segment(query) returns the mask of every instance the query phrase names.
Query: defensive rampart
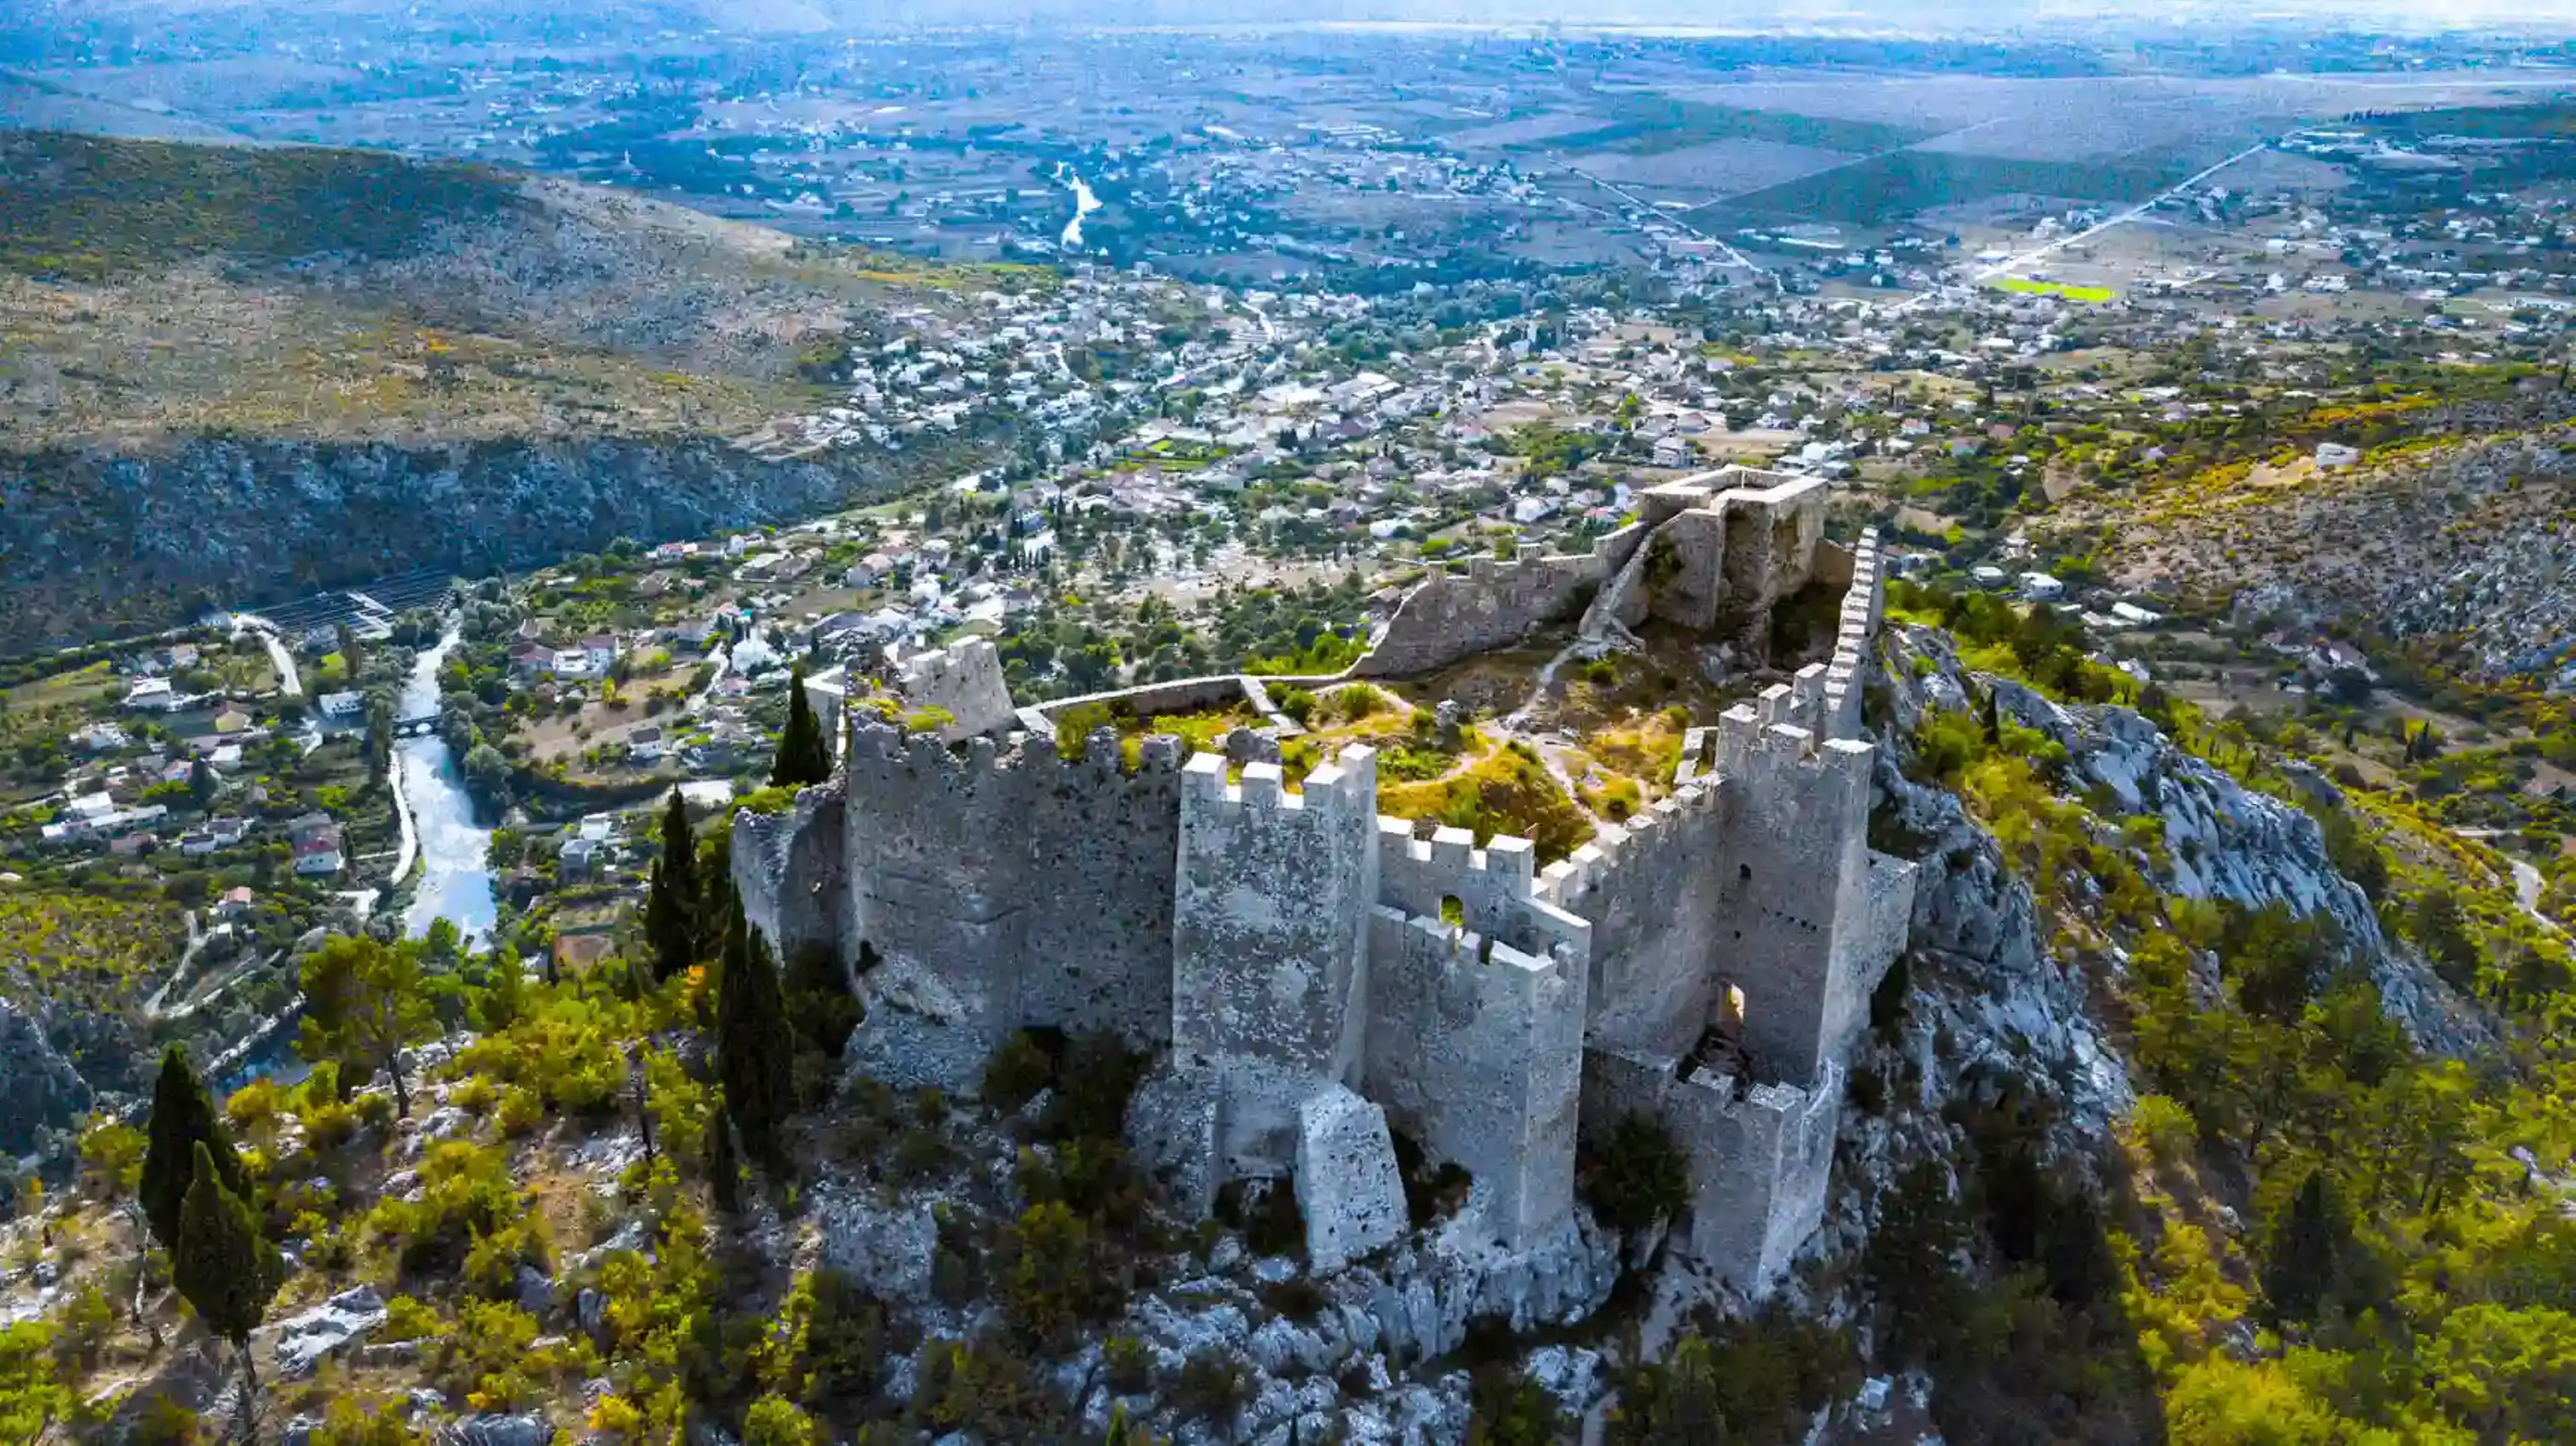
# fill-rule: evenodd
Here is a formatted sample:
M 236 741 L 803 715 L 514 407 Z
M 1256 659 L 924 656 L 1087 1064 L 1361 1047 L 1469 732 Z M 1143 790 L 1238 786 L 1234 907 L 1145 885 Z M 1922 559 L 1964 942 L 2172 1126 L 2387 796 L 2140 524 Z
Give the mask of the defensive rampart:
M 1642 529 L 1632 524 L 1597 538 L 1590 553 L 1503 561 L 1487 558 L 1468 559 L 1465 573 L 1435 572 L 1406 597 L 1377 643 L 1351 670 L 1356 677 L 1397 677 L 1430 672 L 1478 654 L 1513 646 L 1535 627 L 1576 616 L 1602 583 L 1626 565 L 1643 537 Z
M 853 732 L 846 768 L 845 919 L 852 954 L 862 940 L 882 959 L 937 979 L 950 1040 L 899 1072 L 908 1081 L 966 1088 L 973 1080 L 954 1076 L 1013 1030 L 1040 1026 L 1115 1033 L 1141 1046 L 1168 1043 L 1171 1029 L 1173 868 L 1179 828 L 1178 744 L 1169 738 L 1145 740 L 1135 773 L 1122 772 L 1118 737 L 1105 728 L 1088 740 L 1084 759 L 1062 760 L 1049 740 L 969 739 L 963 755 L 931 739 L 872 724 Z
M 1653 1054 L 1595 1049 L 1587 1057 L 1581 1112 L 1584 1131 L 1606 1133 L 1632 1112 L 1661 1121 L 1690 1159 L 1691 1202 L 1682 1243 L 1687 1254 L 1750 1295 L 1761 1296 L 1780 1278 L 1823 1217 L 1843 1082 L 1838 1064 L 1822 1071 L 1811 1090 L 1778 1083 L 1750 1083 L 1702 1068 L 1685 1073 L 1681 1060 Z
M 749 914 L 788 951 L 837 941 L 843 959 L 873 958 L 855 1050 L 864 1069 L 891 1082 L 973 1090 L 991 1050 L 1019 1028 L 1109 1031 L 1163 1055 L 1129 1113 L 1130 1144 L 1185 1210 L 1206 1211 L 1227 1179 L 1293 1178 L 1316 1267 L 1328 1270 L 1399 1240 L 1405 1215 L 1394 1142 L 1399 1132 L 1474 1181 L 1459 1229 L 1511 1251 L 1544 1252 L 1576 1230 L 1576 1137 L 1639 1111 L 1663 1121 L 1689 1156 L 1695 1201 L 1679 1237 L 1686 1251 L 1751 1293 L 1768 1287 L 1821 1218 L 1845 1057 L 1909 919 L 1912 868 L 1866 848 L 1872 749 L 1855 735 L 1881 595 L 1875 537 L 1845 551 L 1820 545 L 1821 491 L 1804 479 L 1721 489 L 1730 472 L 1649 493 L 1643 522 L 1592 556 L 1480 565 L 1417 590 L 1359 669 L 1416 672 L 1511 641 L 1620 572 L 1596 603 L 1617 608 L 1631 579 L 1638 610 L 1679 608 L 1699 627 L 1812 579 L 1848 579 L 1832 655 L 1686 735 L 1671 795 L 1540 872 L 1533 844 L 1377 816 L 1374 753 L 1353 745 L 1290 788 L 1271 745 L 1244 735 L 1184 763 L 1176 739 L 1144 738 L 1127 768 L 1115 728 L 1095 729 L 1071 762 L 1054 745 L 1067 711 L 1095 701 L 1143 718 L 1239 706 L 1286 734 L 1262 680 L 1228 674 L 1019 709 L 954 742 L 872 723 L 851 731 L 840 776 L 781 815 L 737 820 L 735 867 Z M 906 675 L 924 691 L 986 689 L 985 652 Z

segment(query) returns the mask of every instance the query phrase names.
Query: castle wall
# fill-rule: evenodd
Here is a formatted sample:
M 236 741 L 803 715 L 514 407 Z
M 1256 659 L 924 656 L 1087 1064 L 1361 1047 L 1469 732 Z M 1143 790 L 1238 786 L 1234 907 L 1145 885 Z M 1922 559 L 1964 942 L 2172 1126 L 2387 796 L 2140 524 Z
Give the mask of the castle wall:
M 1592 944 L 1587 992 L 1590 1033 L 1596 1044 L 1679 1056 L 1693 1046 L 1710 1021 L 1718 978 L 1714 964 L 1737 946 L 1729 937 L 1736 893 L 1732 871 L 1725 868 L 1735 828 L 1731 795 L 1706 777 L 1686 785 L 1621 827 L 1606 827 L 1571 858 L 1549 868 L 1540 888 L 1544 900 L 1589 922 Z
M 922 1062 L 884 1061 L 903 1084 L 934 1083 L 951 1090 L 970 1091 L 976 1081 L 958 1077 L 1017 1026 L 1017 993 L 1028 909 L 1025 835 L 1008 826 L 1022 815 L 1027 778 L 1001 766 L 989 739 L 961 760 L 935 739 L 869 723 L 851 733 L 846 764 L 846 923 L 851 955 L 869 946 L 901 977 L 919 975 L 940 987 L 940 1044 L 920 1052 Z M 873 1008 L 860 1033 L 862 1054 L 872 1056 L 869 1036 L 904 1023 Z M 938 1078 L 915 1078 L 919 1071 L 936 1071 Z
M 1660 1121 L 1689 1159 L 1691 1201 L 1677 1241 L 1684 1253 L 1748 1294 L 1760 1296 L 1785 1273 L 1799 1249 L 1823 1221 L 1843 1084 L 1838 1066 L 1826 1069 L 1814 1091 L 1778 1084 L 1744 1085 L 1734 1078 L 1700 1069 L 1683 1079 L 1678 1058 L 1647 1052 L 1595 1048 L 1586 1052 L 1580 1126 L 1587 1135 L 1604 1135 L 1632 1112 Z
M 1174 921 L 1173 1052 L 1217 1065 L 1223 1081 L 1221 1120 L 1225 1174 L 1278 1176 L 1291 1169 L 1297 1138 L 1297 1107 L 1324 1084 L 1357 1082 L 1366 1018 L 1366 921 L 1377 894 L 1374 754 L 1358 746 L 1308 775 L 1303 793 L 1287 792 L 1277 764 L 1248 763 L 1237 786 L 1227 784 L 1225 760 L 1202 753 L 1183 769 Z
M 1351 670 L 1354 677 L 1408 676 L 1432 671 L 1477 654 L 1513 646 L 1534 627 L 1574 616 L 1588 596 L 1624 566 L 1644 537 L 1644 529 L 1633 524 L 1596 539 L 1591 553 L 1504 560 L 1469 558 L 1466 574 L 1436 571 L 1407 596 L 1375 645 Z
M 976 735 L 1004 731 L 1013 726 L 1016 717 L 997 650 L 988 641 L 979 638 L 962 641 L 950 649 L 921 653 L 899 664 L 898 688 L 911 708 L 942 708 L 954 719 L 936 730 L 940 742 L 953 742 Z
M 1180 825 L 1176 743 L 1150 739 L 1134 776 L 1120 771 L 1118 739 L 1105 729 L 1094 737 L 1083 761 L 1061 761 L 1050 740 L 969 740 L 964 757 L 933 739 L 877 724 L 854 730 L 846 769 L 845 896 L 839 917 L 845 957 L 856 957 L 860 942 L 940 982 L 959 1037 L 942 1053 L 946 1060 L 980 1059 L 1010 1031 L 1034 1025 L 1116 1033 L 1136 1045 L 1158 1045 L 1170 1039 L 1172 875 Z M 963 1090 L 971 1079 L 933 1081 Z
M 1122 705 L 1136 718 L 1185 715 L 1239 705 L 1255 704 L 1242 674 L 1223 674 L 1168 681 L 1053 700 L 1019 709 L 1020 726 L 1037 736 L 1053 738 L 1057 720 L 1072 710 L 1091 704 Z
M 1457 899 L 1467 927 L 1528 953 L 1545 954 L 1561 944 L 1575 947 L 1578 959 L 1590 955 L 1590 924 L 1538 896 L 1534 844 L 1526 839 L 1498 835 L 1483 849 L 1474 848 L 1471 831 L 1442 826 L 1428 839 L 1414 838 L 1412 821 L 1381 816 L 1378 820 L 1378 901 L 1405 914 L 1439 919 L 1444 901 Z
M 1534 956 L 1438 920 L 1379 905 L 1371 915 L 1365 1091 L 1438 1162 L 1459 1164 L 1472 1175 L 1488 1228 L 1509 1248 L 1522 1248 L 1561 1228 L 1571 1212 L 1583 1051 L 1584 973 L 1579 954 Z
M 742 899 L 747 922 L 769 939 L 782 964 L 811 947 L 828 950 L 845 968 L 852 961 L 844 946 L 844 892 L 835 885 L 843 874 L 846 832 L 843 785 L 838 782 L 802 790 L 788 812 L 782 814 L 736 813 L 730 841 L 731 876 Z
M 1865 532 L 1853 552 L 1849 578 L 1839 611 L 1835 648 L 1826 671 L 1823 735 L 1833 737 L 1854 737 L 1860 734 L 1862 705 L 1870 656 L 1884 611 L 1884 557 L 1874 528 Z
M 1731 467 L 1651 488 L 1639 498 L 1640 523 L 1652 531 L 1635 564 L 1623 569 L 1585 619 L 1586 634 L 1601 632 L 1611 620 L 1632 629 L 1651 616 L 1697 631 L 1717 631 L 1755 652 L 1767 647 L 1770 610 L 1778 598 L 1808 584 L 1823 552 L 1825 480 Z
M 1645 574 L 1649 585 L 1642 595 L 1644 613 L 1695 631 L 1712 628 L 1729 592 L 1725 564 L 1728 513 L 1710 508 L 1682 512 L 1659 529 L 1651 546 Z
M 1080 765 L 1035 770 L 1023 824 L 1028 838 L 1027 883 L 1032 904 L 1023 942 L 1025 955 L 1018 1009 L 1026 1025 L 1118 1034 L 1132 1043 L 1164 1043 L 1170 1039 L 1173 978 L 1173 876 L 1180 831 L 1179 743 L 1166 736 L 1144 740 L 1134 776 L 1120 776 L 1115 737 L 1104 737 Z
M 1828 1066 L 1813 1092 L 1783 1084 L 1740 1085 L 1735 1079 L 1702 1071 L 1674 1082 L 1665 1097 L 1665 1120 L 1692 1159 L 1692 1205 L 1686 1243 L 1690 1256 L 1752 1295 L 1762 1295 L 1786 1272 L 1798 1249 L 1823 1221 L 1839 1112 L 1841 1070 Z

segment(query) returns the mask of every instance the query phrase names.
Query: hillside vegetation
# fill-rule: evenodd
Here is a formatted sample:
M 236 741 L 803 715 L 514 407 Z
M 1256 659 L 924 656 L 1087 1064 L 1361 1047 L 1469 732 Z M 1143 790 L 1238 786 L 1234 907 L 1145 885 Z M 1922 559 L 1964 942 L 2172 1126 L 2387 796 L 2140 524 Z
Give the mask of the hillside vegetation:
M 506 177 L 483 168 L 454 165 L 426 166 L 371 152 L 299 148 L 220 148 L 40 132 L 0 135 L 0 206 L 10 218 L 0 237 L 0 266 L 40 278 L 96 280 L 208 255 L 277 262 L 322 252 L 387 258 L 421 246 L 441 223 L 483 219 L 530 204 Z
M 263 601 L 428 565 L 465 571 L 538 563 L 626 536 L 655 541 L 814 512 L 877 494 L 982 443 L 968 435 L 903 451 L 846 445 L 782 464 L 747 449 L 837 398 L 800 371 L 800 358 L 883 334 L 889 304 L 926 314 L 953 305 L 955 276 L 858 252 L 801 247 L 780 233 L 588 187 L 369 152 L 200 145 L 0 132 L 0 555 L 14 574 L 0 617 L 11 645 L 45 645 L 164 626 L 209 603 Z

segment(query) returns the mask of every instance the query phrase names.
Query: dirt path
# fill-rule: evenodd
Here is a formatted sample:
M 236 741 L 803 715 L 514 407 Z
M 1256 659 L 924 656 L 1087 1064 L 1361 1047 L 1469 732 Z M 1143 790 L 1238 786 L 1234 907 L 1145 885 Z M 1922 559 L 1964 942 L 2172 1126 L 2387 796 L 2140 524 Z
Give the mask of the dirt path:
M 2565 934 L 2563 927 L 2541 911 L 2540 902 L 2546 887 L 2546 880 L 2537 867 L 2514 855 L 2498 850 L 2514 882 L 2518 904 L 2527 915 L 2552 933 Z M 2482 842 L 2506 836 L 2503 831 L 2484 828 L 2458 828 L 2451 830 L 2456 836 Z

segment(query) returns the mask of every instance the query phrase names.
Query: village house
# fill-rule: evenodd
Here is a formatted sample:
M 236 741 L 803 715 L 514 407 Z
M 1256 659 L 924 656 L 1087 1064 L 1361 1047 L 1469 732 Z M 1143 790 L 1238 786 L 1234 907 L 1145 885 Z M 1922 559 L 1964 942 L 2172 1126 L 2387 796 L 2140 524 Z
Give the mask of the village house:
M 329 815 L 317 812 L 296 818 L 288 826 L 296 874 L 309 877 L 336 875 L 345 867 L 343 836 L 340 826 Z

